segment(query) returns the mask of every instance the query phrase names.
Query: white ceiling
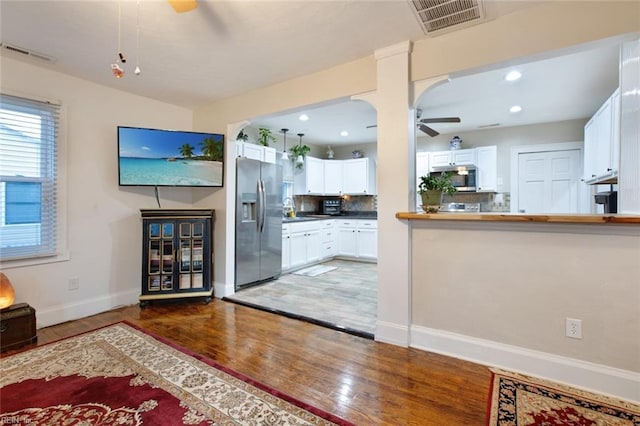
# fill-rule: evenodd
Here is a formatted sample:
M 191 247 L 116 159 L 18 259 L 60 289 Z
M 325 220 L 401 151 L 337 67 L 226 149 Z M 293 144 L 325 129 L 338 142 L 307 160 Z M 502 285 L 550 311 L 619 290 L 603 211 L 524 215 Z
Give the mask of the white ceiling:
M 101 84 L 162 101 L 191 108 L 370 55 L 377 49 L 405 40 L 418 40 L 425 37 L 408 1 L 400 0 L 319 0 L 295 1 L 247 0 L 223 1 L 199 0 L 197 10 L 177 15 L 165 0 L 140 0 L 139 15 L 137 0 L 48 0 L 44 1 L 2 0 L 0 4 L 0 41 L 51 57 L 55 62 L 47 63 L 1 49 L 2 54 Z M 510 86 L 501 81 L 503 70 L 471 76 L 452 76 L 451 83 L 433 89 L 420 102 L 424 117 L 449 115 L 460 116 L 463 122 L 452 128 L 432 126 L 443 132 L 454 132 L 496 122 L 508 125 L 510 118 L 518 124 L 589 116 L 617 85 L 617 50 L 612 46 L 602 51 L 522 66 L 524 79 Z M 277 132 L 284 127 L 291 129 L 291 134 L 303 132 L 307 143 L 358 143 L 375 142 L 376 130 L 365 127 L 375 123 L 375 111 L 366 103 L 337 100 L 331 104 L 304 108 L 311 119 L 303 124 L 297 120 L 299 110 L 277 117 L 253 117 L 252 126 L 266 126 Z M 490 20 L 537 4 L 528 1 L 484 0 L 485 16 Z M 127 58 L 124 78 L 116 79 L 111 73 L 110 64 L 116 61 L 119 49 Z M 504 107 L 516 101 L 525 109 L 518 117 L 505 116 Z M 335 135 L 343 128 L 351 134 L 346 139 Z M 139 77 L 132 74 L 136 64 L 143 70 Z M 139 50 L 136 46 L 136 29 L 139 20 Z
M 618 85 L 618 65 L 619 43 L 611 42 L 587 47 L 580 51 L 538 60 L 525 59 L 518 64 L 500 65 L 489 71 L 476 72 L 472 71 L 451 76 L 450 82 L 438 86 L 425 93 L 419 101 L 418 106 L 422 111 L 422 118 L 459 116 L 462 123 L 438 124 L 428 124 L 442 134 L 462 133 L 497 124 L 504 127 L 587 118 L 591 116 L 612 93 Z M 343 100 L 338 103 L 303 109 L 286 114 L 252 119 L 252 126 L 274 129 L 290 128 L 292 133 L 303 132 L 308 143 L 337 145 L 359 143 L 376 143 L 376 128 L 367 129 L 367 125 L 376 124 L 376 112 L 367 102 Z M 505 73 L 514 69 L 522 72 L 522 78 L 515 82 L 504 81 Z M 522 106 L 522 112 L 515 114 L 510 113 L 509 108 L 514 105 Z M 304 111 L 310 118 L 305 122 L 298 121 L 298 117 Z M 342 137 L 338 134 L 343 130 L 349 131 L 349 137 Z M 426 135 L 418 131 L 419 138 Z

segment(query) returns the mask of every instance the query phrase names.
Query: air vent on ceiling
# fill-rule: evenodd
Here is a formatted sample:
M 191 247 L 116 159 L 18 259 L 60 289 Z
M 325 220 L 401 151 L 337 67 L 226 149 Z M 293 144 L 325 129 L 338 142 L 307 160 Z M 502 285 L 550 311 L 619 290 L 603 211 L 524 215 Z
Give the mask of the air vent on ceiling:
M 434 35 L 477 24 L 483 21 L 485 17 L 482 2 L 482 0 L 411 0 L 410 3 L 426 35 Z
M 0 43 L 1 52 L 10 52 L 15 55 L 38 60 L 50 63 L 55 63 L 56 59 L 47 55 L 40 53 L 21 47 L 11 44 L 4 43 Z

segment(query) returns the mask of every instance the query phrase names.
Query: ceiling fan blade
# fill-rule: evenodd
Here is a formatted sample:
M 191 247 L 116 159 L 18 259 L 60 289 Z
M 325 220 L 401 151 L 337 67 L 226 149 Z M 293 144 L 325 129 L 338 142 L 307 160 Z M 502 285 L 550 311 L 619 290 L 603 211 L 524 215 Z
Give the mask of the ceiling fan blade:
M 461 121 L 459 117 L 441 117 L 439 118 L 427 118 L 419 120 L 422 123 L 460 123 Z
M 418 124 L 418 128 L 425 133 L 432 137 L 439 135 L 439 132 L 438 132 L 431 128 L 423 124 Z
M 370 125 L 366 126 L 367 130 L 369 128 L 373 128 L 377 127 L 377 123 L 376 125 Z
M 198 5 L 196 0 L 167 0 L 169 3 L 177 13 L 181 13 L 190 11 L 195 9 Z

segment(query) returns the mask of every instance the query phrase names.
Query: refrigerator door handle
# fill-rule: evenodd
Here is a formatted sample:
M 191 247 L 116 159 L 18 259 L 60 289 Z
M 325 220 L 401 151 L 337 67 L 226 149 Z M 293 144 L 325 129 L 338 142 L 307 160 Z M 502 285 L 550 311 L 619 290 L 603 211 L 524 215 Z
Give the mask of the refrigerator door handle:
M 260 211 L 261 217 L 259 231 L 260 232 L 262 233 L 264 231 L 264 227 L 266 219 L 266 194 L 264 182 L 265 181 L 261 180 L 259 182 L 260 187 L 260 191 L 259 195 L 260 197 L 261 213 Z
M 262 190 L 261 181 L 259 178 L 256 182 L 257 186 L 256 187 L 256 191 L 257 195 L 256 199 L 257 203 L 256 222 L 256 231 L 259 232 L 261 231 L 261 222 L 263 218 L 263 214 L 262 212 L 263 208 L 262 199 Z

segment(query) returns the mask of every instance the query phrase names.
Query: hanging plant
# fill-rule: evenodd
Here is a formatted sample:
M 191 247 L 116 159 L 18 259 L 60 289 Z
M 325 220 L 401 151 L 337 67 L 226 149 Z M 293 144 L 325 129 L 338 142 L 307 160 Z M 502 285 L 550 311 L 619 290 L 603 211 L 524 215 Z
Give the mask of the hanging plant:
M 291 160 L 297 169 L 302 169 L 304 165 L 304 160 L 306 156 L 311 150 L 309 146 L 305 145 L 298 145 L 290 148 L 289 152 L 291 153 Z M 302 160 L 298 160 L 299 157 Z
M 269 143 L 274 142 L 276 142 L 276 138 L 272 134 L 271 130 L 266 128 L 259 128 L 258 131 L 259 134 L 258 139 L 258 144 L 262 145 L 263 146 L 269 146 Z

